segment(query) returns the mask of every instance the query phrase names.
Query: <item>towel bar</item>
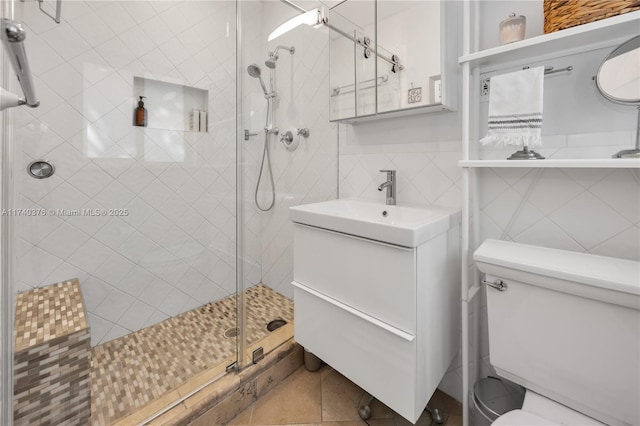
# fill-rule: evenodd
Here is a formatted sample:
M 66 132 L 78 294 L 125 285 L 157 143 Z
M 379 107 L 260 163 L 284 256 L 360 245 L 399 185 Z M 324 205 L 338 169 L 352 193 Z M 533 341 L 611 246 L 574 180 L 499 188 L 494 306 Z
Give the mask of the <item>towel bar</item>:
M 569 72 L 573 70 L 575 68 L 572 66 L 567 66 L 567 67 L 555 70 L 554 67 L 550 66 L 545 66 L 545 69 L 544 74 L 546 75 L 558 73 L 563 72 Z M 523 70 L 531 68 L 529 66 L 525 66 L 524 68 L 523 66 Z

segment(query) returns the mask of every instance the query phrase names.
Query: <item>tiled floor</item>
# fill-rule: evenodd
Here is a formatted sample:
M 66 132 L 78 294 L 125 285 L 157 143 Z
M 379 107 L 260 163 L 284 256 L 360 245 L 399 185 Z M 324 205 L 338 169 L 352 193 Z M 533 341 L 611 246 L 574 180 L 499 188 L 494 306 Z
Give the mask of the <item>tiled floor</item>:
M 333 426 L 360 426 L 368 424 L 372 426 L 408 426 L 412 424 L 375 399 L 371 405 L 372 417 L 366 422 L 362 421 L 358 414 L 358 407 L 366 401 L 367 395 L 363 390 L 326 364 L 317 372 L 308 372 L 303 366 L 263 397 L 258 400 L 241 413 L 229 424 L 234 425 L 287 425 L 310 426 L 314 425 Z M 442 392 L 436 391 L 429 404 L 429 408 L 438 408 L 446 419 L 445 426 L 462 426 L 462 409 L 461 404 Z M 427 426 L 432 424 L 430 415 L 426 411 L 416 424 L 420 426 Z
M 92 423 L 96 425 L 107 425 L 116 420 L 132 413 L 205 371 L 229 361 L 235 356 L 236 339 L 225 337 L 225 331 L 236 327 L 236 299 L 234 295 L 219 301 L 206 305 L 139 331 L 92 348 Z M 267 336 L 269 332 L 266 328 L 267 323 L 275 318 L 293 322 L 293 302 L 264 285 L 260 285 L 245 291 L 247 318 L 247 343 L 251 344 Z

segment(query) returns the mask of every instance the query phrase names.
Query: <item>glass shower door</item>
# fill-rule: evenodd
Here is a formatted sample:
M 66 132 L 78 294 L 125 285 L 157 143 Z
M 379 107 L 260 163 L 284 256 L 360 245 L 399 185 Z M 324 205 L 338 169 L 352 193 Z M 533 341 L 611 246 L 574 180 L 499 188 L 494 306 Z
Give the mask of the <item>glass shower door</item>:
M 61 311 L 78 313 L 66 318 L 87 334 L 81 340 L 91 354 L 90 381 L 77 377 L 78 390 L 87 391 L 86 382 L 92 386 L 91 413 L 95 422 L 122 419 L 201 372 L 236 362 L 236 317 L 236 1 L 121 1 L 64 2 L 59 25 L 40 12 L 35 2 L 3 2 L 4 12 L 23 24 L 29 36 L 26 45 L 40 106 L 34 109 L 22 107 L 3 113 L 3 143 L 11 156 L 3 156 L 3 185 L 15 197 L 11 200 L 4 198 L 2 208 L 14 212 L 3 227 L 3 295 L 23 301 L 16 328 L 25 331 L 24 321 L 41 318 L 51 321 L 16 346 L 16 359 L 35 345 L 48 345 L 65 339 L 64 328 L 56 321 Z M 16 370 L 16 398 L 26 407 L 46 399 L 21 387 L 21 370 Z M 82 308 L 57 305 L 49 301 L 80 288 Z M 14 75 L 5 65 L 2 82 L 16 88 Z M 54 172 L 45 178 L 27 172 L 34 165 Z M 16 418 L 28 419 L 27 409 L 16 413 Z M 137 124 L 137 108 L 142 108 L 143 120 Z M 26 302 L 40 299 L 41 305 Z M 72 305 L 79 300 L 67 297 Z

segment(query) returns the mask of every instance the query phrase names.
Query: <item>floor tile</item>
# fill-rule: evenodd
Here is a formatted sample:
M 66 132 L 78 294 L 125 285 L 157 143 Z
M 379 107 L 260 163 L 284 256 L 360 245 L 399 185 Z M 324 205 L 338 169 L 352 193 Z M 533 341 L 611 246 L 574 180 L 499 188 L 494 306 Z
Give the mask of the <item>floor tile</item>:
M 291 425 L 297 422 L 307 421 L 320 426 L 366 426 L 367 422 L 371 426 L 411 426 L 411 423 L 379 401 L 374 399 L 371 403 L 372 417 L 366 422 L 359 418 L 358 407 L 368 402 L 369 395 L 363 390 L 328 365 L 324 365 L 318 372 L 308 372 L 303 366 L 244 411 L 229 424 L 238 426 L 255 425 Z M 439 409 L 446 421 L 443 426 L 460 426 L 462 422 L 462 408 L 460 402 L 437 390 L 429 403 L 430 407 Z M 425 411 L 415 424 L 419 426 L 430 426 L 432 422 L 431 415 Z
M 369 425 L 372 426 L 395 426 L 397 425 L 396 420 L 392 418 L 387 418 L 389 419 L 374 419 L 368 420 Z M 365 423 L 361 421 L 360 426 L 361 426 Z
M 463 422 L 463 420 L 461 415 L 456 415 L 454 416 L 450 416 L 447 420 L 446 425 L 449 426 L 462 426 Z
M 251 418 L 252 425 L 282 425 L 312 423 L 317 423 L 321 421 L 321 393 L 320 376 L 301 368 L 253 404 L 253 412 Z
M 364 394 L 363 390 L 338 372 L 333 370 L 322 379 L 322 421 L 343 421 L 360 420 L 358 412 L 358 408 L 362 402 Z
M 461 413 L 462 409 L 462 404 L 440 390 L 436 389 L 428 404 L 429 408 L 436 408 L 445 413 L 446 414 Z

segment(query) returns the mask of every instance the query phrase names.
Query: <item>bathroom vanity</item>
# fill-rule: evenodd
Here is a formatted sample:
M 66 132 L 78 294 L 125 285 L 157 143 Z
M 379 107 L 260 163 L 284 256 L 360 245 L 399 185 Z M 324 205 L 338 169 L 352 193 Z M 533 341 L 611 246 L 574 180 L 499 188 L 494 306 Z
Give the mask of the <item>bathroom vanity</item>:
M 402 206 L 392 206 L 356 200 L 334 200 L 290 208 L 290 218 L 294 223 L 294 266 L 295 340 L 385 404 L 412 422 L 418 419 L 454 357 L 459 347 L 459 211 L 445 208 L 422 209 Z

